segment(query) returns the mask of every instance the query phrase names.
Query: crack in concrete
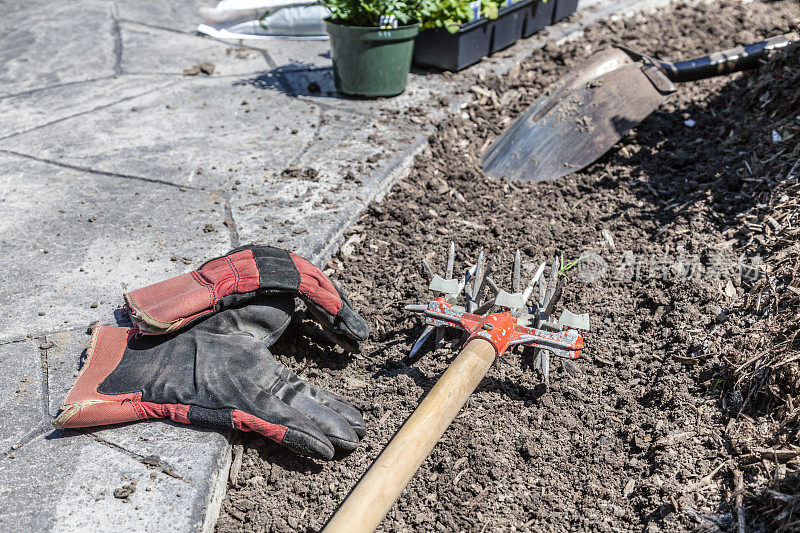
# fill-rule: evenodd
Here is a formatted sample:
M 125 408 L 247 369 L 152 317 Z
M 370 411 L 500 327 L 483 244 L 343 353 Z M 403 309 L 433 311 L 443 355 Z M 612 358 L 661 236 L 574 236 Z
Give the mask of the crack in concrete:
M 123 46 L 121 32 L 116 4 L 112 3 L 111 6 L 112 26 L 111 33 L 113 39 L 114 67 L 114 74 L 117 76 L 122 74 L 122 65 L 121 67 L 122 60 Z
M 231 244 L 231 249 L 237 248 L 240 246 L 239 242 L 238 227 L 233 216 L 231 201 L 231 195 L 228 195 L 224 203 L 225 218 L 223 223 L 226 227 L 228 231 Z
M 42 376 L 42 385 L 41 389 L 42 395 L 42 405 L 44 420 L 48 422 L 52 422 L 53 418 L 50 412 L 50 401 L 49 378 L 49 366 L 47 354 L 47 350 L 49 349 L 47 337 L 38 338 L 39 343 L 40 361 Z
M 0 460 L 10 459 L 14 459 L 13 453 L 28 444 L 37 438 L 53 430 L 53 426 L 44 420 L 41 420 L 32 430 L 9 448 L 2 453 Z
M 31 341 L 62 333 L 81 331 L 85 331 L 88 326 L 76 326 L 74 327 L 41 332 L 30 333 L 23 337 L 18 337 L 7 339 L 0 341 L 0 346 L 20 342 Z M 104 325 L 117 325 L 116 323 L 114 324 L 101 324 Z
M 27 337 L 20 337 L 3 340 L 0 341 L 0 346 L 16 343 L 24 342 L 28 341 L 33 340 L 33 337 L 25 336 Z
M 33 429 L 2 454 L 2 459 L 9 458 L 13 458 L 13 453 L 42 435 L 46 434 L 54 429 L 52 425 L 53 417 L 50 413 L 49 365 L 47 357 L 48 343 L 46 334 L 41 336 L 27 337 L 22 341 L 39 341 L 38 349 L 40 356 L 40 371 L 42 375 L 42 382 L 40 390 L 41 412 L 42 417 Z M 70 331 L 68 330 L 58 330 L 61 331 Z
M 0 153 L 16 156 L 59 167 L 88 173 L 93 174 L 141 181 L 148 183 L 164 185 L 181 189 L 182 190 L 191 190 L 207 192 L 202 188 L 179 184 L 159 179 L 100 170 L 56 161 L 44 158 L 40 158 L 31 155 L 0 148 Z
M 292 158 L 290 165 L 294 165 L 298 164 L 303 156 L 307 154 L 316 143 L 317 139 L 316 138 L 320 131 L 323 125 L 323 121 L 325 110 L 315 102 L 308 102 L 316 107 L 318 111 L 318 115 L 316 123 L 314 126 L 311 138 L 309 141 L 298 154 L 298 155 Z
M 165 31 L 179 34 L 187 36 L 192 36 L 201 38 L 205 38 L 205 36 L 200 36 L 194 31 L 189 31 L 179 30 L 172 28 L 146 23 L 124 18 L 120 18 L 118 22 L 129 24 L 136 25 L 152 29 Z
M 82 80 L 59 83 L 30 89 L 16 93 L 4 94 L 6 95 L 0 95 L 0 100 L 17 97 L 31 95 L 37 92 L 75 85 L 87 84 L 99 81 L 113 79 L 114 75 L 112 75 L 95 78 L 91 78 Z
M 128 456 L 149 468 L 161 471 L 164 474 L 184 482 L 190 485 L 194 486 L 195 484 L 181 475 L 168 463 L 156 455 L 145 456 L 129 450 L 119 445 L 106 440 L 84 428 L 79 428 L 78 432 L 93 439 L 99 443 Z
M 9 449 L 3 452 L 2 459 L 13 458 L 13 452 L 21 448 L 40 436 L 52 430 L 53 429 L 52 422 L 53 418 L 50 413 L 49 370 L 47 356 L 47 341 L 46 336 L 24 338 L 24 340 L 39 341 L 40 367 L 40 371 L 42 375 L 42 383 L 40 388 L 42 416 L 40 420 L 32 430 L 9 448 Z
M 0 141 L 6 140 L 13 137 L 39 130 L 64 121 L 98 111 L 151 93 L 171 86 L 177 84 L 173 80 L 172 82 L 158 86 L 143 92 L 133 95 L 84 111 L 67 116 L 24 130 L 16 132 L 0 137 Z
M 256 49 L 259 50 L 262 54 L 262 55 L 270 68 L 274 70 L 278 68 L 277 62 L 276 62 L 266 50 L 262 49 Z

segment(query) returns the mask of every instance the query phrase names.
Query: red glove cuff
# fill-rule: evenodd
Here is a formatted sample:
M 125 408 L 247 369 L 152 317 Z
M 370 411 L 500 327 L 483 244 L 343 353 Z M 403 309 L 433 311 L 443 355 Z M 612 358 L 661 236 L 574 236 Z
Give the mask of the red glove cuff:
M 125 294 L 124 299 L 133 319 L 140 330 L 144 333 L 166 334 L 179 329 L 191 321 L 211 312 L 220 299 L 233 293 L 244 293 L 254 291 L 259 287 L 259 274 L 251 250 L 244 250 L 209 261 L 200 270 L 174 277 Z
M 98 392 L 99 385 L 117 366 L 123 357 L 131 329 L 127 328 L 103 326 L 96 329 L 93 333 L 86 360 L 76 381 L 67 396 L 61 408 L 61 412 L 54 422 L 55 426 L 61 428 L 83 427 L 121 423 L 150 418 L 169 417 L 178 422 L 189 423 L 188 414 L 189 406 L 175 404 L 164 405 L 141 401 L 141 391 L 126 394 L 108 395 Z
M 324 273 L 300 256 L 280 249 L 264 246 L 251 246 L 210 261 L 196 271 L 179 276 L 124 294 L 126 305 L 137 330 L 146 334 L 166 334 L 182 328 L 201 317 L 218 310 L 220 300 L 228 295 L 262 292 L 293 292 L 309 299 L 333 316 L 337 315 L 342 307 L 341 297 L 331 281 Z

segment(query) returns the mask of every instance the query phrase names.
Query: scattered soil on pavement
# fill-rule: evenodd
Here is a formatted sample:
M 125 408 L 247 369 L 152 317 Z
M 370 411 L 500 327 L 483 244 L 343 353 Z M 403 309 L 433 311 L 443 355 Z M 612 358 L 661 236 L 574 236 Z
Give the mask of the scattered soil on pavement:
M 217 531 L 293 531 L 318 529 L 456 355 L 445 349 L 405 358 L 420 328 L 419 318 L 403 311 L 401 306 L 430 298 L 421 259 L 442 270 L 449 242 L 457 243 L 457 264 L 463 269 L 482 250 L 497 258 L 496 277 L 508 280 L 514 250 L 520 248 L 528 277 L 540 262 L 562 253 L 566 261 L 585 257 L 567 276 L 562 304 L 574 312 L 590 312 L 592 324 L 576 377 L 555 364 L 546 387 L 527 351 L 511 352 L 487 376 L 384 521 L 382 531 L 510 531 L 551 530 L 646 531 L 731 528 L 737 523 L 737 477 L 741 475 L 741 509 L 750 528 L 797 527 L 797 448 L 798 364 L 784 354 L 796 353 L 797 247 L 785 228 L 796 226 L 791 166 L 800 158 L 800 54 L 777 58 L 759 72 L 682 85 L 672 98 L 589 169 L 552 183 L 524 184 L 483 176 L 478 154 L 549 85 L 605 43 L 618 42 L 659 58 L 681 59 L 791 31 L 800 24 L 800 6 L 794 1 L 727 1 L 678 6 L 651 16 L 601 23 L 587 30 L 583 38 L 560 47 L 548 46 L 502 78 L 467 80 L 478 88 L 475 102 L 440 125 L 409 176 L 364 215 L 348 236 L 349 248 L 329 262 L 330 269 L 370 324 L 373 332 L 362 353 L 351 357 L 301 338 L 288 338 L 276 347 L 277 357 L 307 380 L 345 396 L 364 412 L 369 431 L 356 452 L 327 463 L 291 455 L 262 437 L 245 435 L 242 467 L 224 502 Z M 779 458 L 758 450 L 790 450 Z

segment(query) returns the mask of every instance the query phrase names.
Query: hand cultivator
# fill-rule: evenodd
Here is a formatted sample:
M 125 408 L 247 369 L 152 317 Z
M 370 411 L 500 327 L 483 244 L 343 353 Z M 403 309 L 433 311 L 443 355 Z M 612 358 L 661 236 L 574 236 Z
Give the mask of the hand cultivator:
M 574 315 L 565 309 L 557 322 L 551 319 L 563 288 L 559 261 L 554 259 L 548 274 L 544 276 L 547 264 L 543 262 L 525 289 L 521 290 L 521 259 L 518 251 L 515 257 L 512 278 L 512 294 L 500 289 L 491 277 L 494 261 L 485 261 L 483 252 L 460 280 L 453 278 L 455 250 L 451 244 L 444 277 L 437 276 L 425 260 L 423 264 L 430 278 L 429 288 L 440 295 L 427 304 L 405 306 L 407 310 L 424 313 L 426 326 L 411 350 L 413 356 L 433 334 L 435 347 L 443 344 L 448 329 L 456 333 L 453 346 L 464 345 L 461 352 L 390 442 L 327 523 L 323 532 L 370 532 L 376 528 L 492 365 L 512 345 L 532 346 L 536 353 L 536 366 L 547 379 L 551 353 L 569 363 L 580 356 L 584 339 L 577 329 L 588 329 L 588 315 Z M 535 304 L 527 304 L 539 287 Z

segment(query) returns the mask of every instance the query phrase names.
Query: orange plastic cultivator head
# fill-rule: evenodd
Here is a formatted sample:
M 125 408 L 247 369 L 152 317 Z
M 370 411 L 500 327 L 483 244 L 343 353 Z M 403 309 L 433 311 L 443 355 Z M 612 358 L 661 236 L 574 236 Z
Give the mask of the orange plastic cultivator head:
M 412 348 L 410 356 L 414 355 L 435 332 L 434 343 L 437 349 L 444 340 L 448 329 L 457 331 L 453 346 L 479 338 L 488 341 L 495 348 L 496 357 L 501 357 L 510 346 L 523 345 L 534 348 L 537 369 L 541 370 L 546 381 L 549 372 L 550 354 L 562 358 L 571 370 L 570 361 L 579 358 L 583 345 L 583 337 L 579 330 L 589 330 L 589 318 L 587 314 L 577 315 L 564 308 L 558 320 L 551 320 L 556 304 L 562 294 L 564 277 L 560 275 L 560 264 L 557 258 L 553 260 L 547 277 L 543 276 L 548 263 L 541 264 L 524 290 L 520 290 L 521 258 L 518 250 L 515 256 L 512 278 L 513 293 L 509 293 L 499 288 L 492 278 L 493 261 L 485 262 L 483 252 L 479 254 L 477 262 L 469 268 L 462 279 L 453 279 L 455 247 L 451 244 L 444 278 L 436 275 L 424 259 L 423 264 L 430 280 L 429 288 L 441 294 L 426 305 L 408 305 L 405 309 L 424 313 L 426 327 Z M 458 300 L 463 295 L 465 305 L 459 305 Z

